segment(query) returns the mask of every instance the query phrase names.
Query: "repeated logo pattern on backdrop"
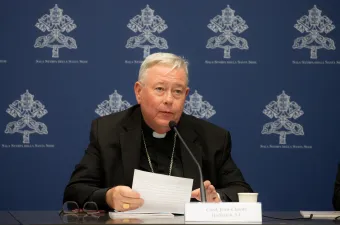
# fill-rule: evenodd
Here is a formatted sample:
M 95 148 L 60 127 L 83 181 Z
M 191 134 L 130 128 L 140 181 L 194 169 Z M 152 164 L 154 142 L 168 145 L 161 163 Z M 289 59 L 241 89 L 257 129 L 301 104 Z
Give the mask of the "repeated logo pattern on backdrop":
M 294 101 L 290 101 L 290 96 L 285 93 L 285 91 L 281 91 L 283 92 L 277 96 L 277 101 L 272 101 L 267 105 L 263 111 L 263 115 L 264 114 L 271 119 L 274 119 L 274 121 L 266 123 L 263 127 L 261 133 L 264 135 L 279 135 L 279 145 L 260 145 L 261 148 L 287 148 L 285 149 L 294 148 L 301 148 L 310 149 L 313 147 L 309 145 L 303 145 L 287 144 L 287 135 L 305 136 L 305 133 L 302 125 L 297 123 L 292 122 L 292 120 L 296 120 L 304 114 L 302 110 L 300 105 Z
M 131 105 L 131 104 L 125 100 L 122 99 L 123 96 L 118 93 L 116 89 L 113 94 L 109 95 L 109 100 L 105 100 L 101 103 L 99 104 L 95 110 L 95 114 L 96 113 L 100 116 L 110 115 L 110 114 L 125 110 L 126 109 L 132 106 Z
M 8 123 L 5 130 L 5 134 L 12 134 L 19 133 L 23 135 L 23 139 L 22 143 L 26 144 L 30 144 L 30 135 L 36 133 L 41 135 L 48 134 L 48 130 L 46 125 L 44 123 L 35 121 L 35 118 L 39 119 L 46 115 L 48 112 L 43 104 L 39 101 L 34 99 L 34 95 L 30 94 L 27 89 L 26 93 L 22 94 L 20 100 L 16 100 L 8 106 L 10 107 L 5 111 L 14 118 L 20 118 L 19 120 Z
M 204 98 L 197 92 L 197 90 L 195 90 L 195 92 L 191 95 L 189 95 L 189 100 L 186 100 L 185 102 L 184 109 L 184 113 L 194 116 L 198 118 L 203 118 L 208 119 L 213 116 L 216 112 L 213 108 L 213 107 L 209 102 L 201 100 Z
M 307 35 L 302 37 L 297 38 L 294 40 L 293 49 L 304 49 L 302 48 L 310 49 L 310 59 L 318 59 L 317 53 L 318 49 L 335 50 L 335 44 L 333 40 L 329 38 L 322 36 L 323 33 L 327 34 L 336 28 L 335 27 L 330 19 L 326 16 L 322 16 L 322 11 L 315 6 L 310 10 L 307 11 L 309 12 L 308 16 L 305 15 L 300 18 L 294 26 L 296 29 L 302 33 L 307 33 Z
M 67 36 L 63 34 L 64 32 L 69 33 L 77 27 L 73 20 L 67 15 L 63 15 L 63 10 L 59 8 L 57 4 L 53 7 L 55 8 L 50 9 L 50 14 L 46 14 L 41 17 L 38 21 L 35 26 L 43 32 L 48 32 L 47 36 L 41 36 L 36 39 L 34 46 L 36 48 L 46 48 L 44 47 L 52 48 L 52 58 L 59 58 L 59 49 L 64 48 L 73 49 L 77 49 L 77 45 L 75 39 L 71 37 Z
M 156 36 L 154 33 L 161 33 L 168 28 L 163 19 L 159 16 L 154 14 L 154 10 L 147 5 L 144 9 L 141 10 L 141 15 L 137 15 L 131 19 L 127 26 L 131 30 L 136 33 L 141 33 L 137 36 L 134 36 L 129 38 L 126 45 L 126 48 L 143 48 L 143 56 L 144 58 L 150 55 L 150 50 L 154 48 L 161 49 L 168 49 L 167 41 L 164 38 Z
M 263 127 L 262 134 L 279 134 L 279 144 L 286 144 L 286 139 L 287 135 L 291 134 L 298 135 L 304 135 L 303 127 L 299 124 L 291 122 L 290 119 L 296 119 L 303 115 L 304 113 L 299 105 L 295 101 L 290 101 L 290 97 L 284 91 L 277 97 L 277 101 L 273 101 L 269 103 L 263 111 L 265 115 L 272 119 L 274 118 L 277 119 L 273 122 L 266 123 Z
M 211 37 L 208 41 L 206 48 L 211 49 L 220 48 L 224 50 L 224 55 L 223 57 L 228 59 L 231 58 L 231 49 L 235 49 L 233 48 L 244 50 L 248 50 L 249 48 L 247 40 L 241 37 L 236 36 L 235 33 L 239 33 L 240 34 L 245 31 L 248 27 L 245 20 L 243 20 L 239 15 L 235 16 L 235 10 L 231 9 L 229 5 L 222 11 L 222 15 L 218 15 L 211 19 L 209 25 L 208 23 L 208 28 L 212 30 L 213 32 L 217 33 L 221 33 L 219 36 Z
M 247 40 L 241 36 L 245 31 L 249 28 L 245 20 L 240 16 L 235 14 L 235 10 L 230 7 L 228 4 L 227 7 L 221 11 L 223 13 L 212 18 L 207 26 L 210 30 L 219 34 L 209 38 L 205 47 L 209 50 L 214 50 L 217 56 L 212 59 L 210 58 L 206 58 L 204 64 L 217 65 L 215 64 L 223 65 L 256 65 L 258 64 L 257 60 L 243 57 L 242 61 L 237 57 L 244 54 L 247 57 L 245 51 L 249 50 L 249 44 Z M 234 51 L 233 56 L 232 55 L 232 49 L 237 50 L 244 50 L 244 52 Z M 223 56 L 219 50 L 216 49 L 223 49 Z

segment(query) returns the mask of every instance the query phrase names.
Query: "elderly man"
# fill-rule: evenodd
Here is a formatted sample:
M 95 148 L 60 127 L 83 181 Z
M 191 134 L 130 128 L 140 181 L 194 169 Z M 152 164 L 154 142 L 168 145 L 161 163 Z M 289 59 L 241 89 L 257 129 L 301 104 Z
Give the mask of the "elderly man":
M 334 192 L 333 201 L 333 205 L 335 210 L 340 211 L 340 164 L 339 162 L 338 169 L 335 183 Z
M 95 201 L 100 209 L 115 209 L 119 211 L 136 209 L 144 203 L 139 194 L 131 189 L 134 168 L 151 172 L 194 179 L 193 185 L 192 198 L 200 201 L 199 174 L 195 164 L 175 133 L 169 127 L 169 121 L 175 121 L 178 125 L 178 129 L 189 147 L 202 167 L 208 202 L 233 201 L 238 201 L 237 192 L 252 192 L 251 188 L 245 181 L 242 174 L 233 161 L 231 155 L 231 138 L 229 132 L 206 121 L 182 113 L 184 107 L 185 99 L 189 92 L 187 62 L 180 57 L 169 53 L 156 53 L 147 57 L 142 64 L 139 73 L 139 79 L 133 86 L 138 104 L 124 111 L 100 118 L 93 121 L 90 136 L 90 143 L 81 161 L 76 167 L 65 190 L 64 201 L 75 201 L 82 205 L 88 201 Z

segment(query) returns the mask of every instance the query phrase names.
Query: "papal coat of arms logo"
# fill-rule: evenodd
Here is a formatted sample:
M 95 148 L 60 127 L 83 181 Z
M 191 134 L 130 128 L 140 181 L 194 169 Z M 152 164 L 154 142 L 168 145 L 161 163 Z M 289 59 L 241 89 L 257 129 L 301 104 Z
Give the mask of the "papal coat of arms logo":
M 41 36 L 36 39 L 34 46 L 36 48 L 46 48 L 44 47 L 52 48 L 52 58 L 59 58 L 59 48 L 77 49 L 77 45 L 75 39 L 67 36 L 63 34 L 64 32 L 69 33 L 77 27 L 73 20 L 67 15 L 63 15 L 63 10 L 59 8 L 57 4 L 53 7 L 55 8 L 50 9 L 50 15 L 46 14 L 41 17 L 38 21 L 35 26 L 43 32 L 48 32 L 47 36 Z
M 304 135 L 303 127 L 299 124 L 291 122 L 291 119 L 296 119 L 303 115 L 304 113 L 299 105 L 295 101 L 290 101 L 290 97 L 284 91 L 277 97 L 277 101 L 273 101 L 269 103 L 263 111 L 265 115 L 272 119 L 276 119 L 275 121 L 267 123 L 264 125 L 261 133 L 270 135 L 271 134 L 275 134 L 279 135 L 279 144 L 286 144 L 286 139 L 288 134 L 300 135 Z
M 23 144 L 30 144 L 30 135 L 34 133 L 40 134 L 40 135 L 44 134 L 48 134 L 47 126 L 43 123 L 35 121 L 34 118 L 41 118 L 48 113 L 43 104 L 39 101 L 34 99 L 34 95 L 30 94 L 28 90 L 23 94 L 21 96 L 21 100 L 17 100 L 10 104 L 6 112 L 14 118 L 18 117 L 20 119 L 16 121 L 11 122 L 7 124 L 5 131 L 6 134 L 10 134 L 19 133 L 23 134 Z
M 248 27 L 245 20 L 243 20 L 239 15 L 235 16 L 235 11 L 228 6 L 222 11 L 222 15 L 218 15 L 211 19 L 209 25 L 208 23 L 208 28 L 212 30 L 213 32 L 218 33 L 222 33 L 218 36 L 212 37 L 207 42 L 206 48 L 211 49 L 220 48 L 224 50 L 224 58 L 231 59 L 231 49 L 237 48 L 235 49 L 248 50 L 249 48 L 248 43 L 246 39 L 236 36 L 235 34 L 244 32 Z
M 161 33 L 168 28 L 163 19 L 159 15 L 154 15 L 154 11 L 147 4 L 146 8 L 141 10 L 141 15 L 137 15 L 131 19 L 127 26 L 131 30 L 136 33 L 141 33 L 137 36 L 131 37 L 127 40 L 126 48 L 143 48 L 143 57 L 145 58 L 150 54 L 150 50 L 154 48 L 163 49 L 168 49 L 168 45 L 166 40 L 164 38 L 156 36 L 154 33 Z
M 204 98 L 196 91 L 198 90 L 195 90 L 194 94 L 190 95 L 189 96 L 189 100 L 185 101 L 184 109 L 184 113 L 194 116 L 198 118 L 204 118 L 208 119 L 213 116 L 216 112 L 213 108 L 213 107 L 209 102 L 201 100 Z
M 113 94 L 109 95 L 109 100 L 105 100 L 101 103 L 98 106 L 95 111 L 99 116 L 103 116 L 118 112 L 126 109 L 132 106 L 131 105 L 131 104 L 125 100 L 121 100 L 123 96 L 118 93 L 116 89 Z
M 336 28 L 335 27 L 332 21 L 326 16 L 322 16 L 322 11 L 320 10 L 315 5 L 309 12 L 308 16 L 305 15 L 300 18 L 294 26 L 296 29 L 302 33 L 307 33 L 307 36 L 299 37 L 294 40 L 293 49 L 301 49 L 305 48 L 310 49 L 310 59 L 318 59 L 317 53 L 318 49 L 334 50 L 336 49 L 334 41 L 331 39 L 323 36 L 320 34 L 327 34 Z

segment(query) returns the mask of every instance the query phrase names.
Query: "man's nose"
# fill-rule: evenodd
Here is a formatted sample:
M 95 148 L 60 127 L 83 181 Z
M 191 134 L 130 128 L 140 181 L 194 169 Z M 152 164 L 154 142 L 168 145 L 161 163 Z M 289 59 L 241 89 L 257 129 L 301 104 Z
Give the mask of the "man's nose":
M 173 96 L 171 91 L 167 91 L 164 96 L 164 104 L 172 104 L 173 102 Z

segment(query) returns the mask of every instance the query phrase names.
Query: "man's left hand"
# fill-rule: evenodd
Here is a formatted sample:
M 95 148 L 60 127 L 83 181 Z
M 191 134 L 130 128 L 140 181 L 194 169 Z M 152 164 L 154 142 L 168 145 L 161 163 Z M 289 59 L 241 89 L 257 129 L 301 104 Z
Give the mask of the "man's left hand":
M 205 180 L 207 181 L 204 181 L 204 185 L 206 192 L 207 203 L 208 202 L 221 202 L 221 199 L 220 199 L 218 194 L 215 189 L 215 188 L 211 183 L 209 180 Z M 199 188 L 192 191 L 191 196 L 191 198 L 194 198 L 200 201 L 201 201 L 200 193 L 200 189 Z

